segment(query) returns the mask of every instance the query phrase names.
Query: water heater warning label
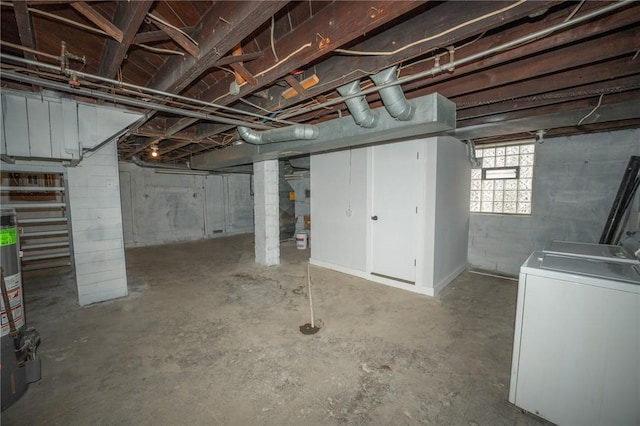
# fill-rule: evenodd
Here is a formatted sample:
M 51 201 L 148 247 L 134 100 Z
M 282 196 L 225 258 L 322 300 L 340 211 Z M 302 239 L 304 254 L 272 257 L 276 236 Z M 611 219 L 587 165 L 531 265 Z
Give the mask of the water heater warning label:
M 22 301 L 20 273 L 5 277 L 5 280 L 9 302 L 15 324 L 16 329 L 19 329 L 24 326 L 24 315 Z M 4 336 L 10 333 L 10 328 L 8 318 L 4 304 L 4 303 L 0 298 L 1 314 L 1 335 Z

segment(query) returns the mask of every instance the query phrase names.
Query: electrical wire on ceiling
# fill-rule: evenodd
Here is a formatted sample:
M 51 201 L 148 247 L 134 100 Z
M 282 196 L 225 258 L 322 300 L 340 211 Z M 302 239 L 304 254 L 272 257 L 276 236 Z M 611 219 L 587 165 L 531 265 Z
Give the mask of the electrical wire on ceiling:
M 401 78 L 389 83 L 363 90 L 355 94 L 341 97 L 331 101 L 324 102 L 318 105 L 293 111 L 287 110 L 278 117 L 286 119 L 323 108 L 341 103 L 348 99 L 370 94 L 390 86 L 400 85 L 428 77 L 431 77 L 459 66 L 481 59 L 488 56 L 506 51 L 529 41 L 545 37 L 554 32 L 589 20 L 618 9 L 625 7 L 634 2 L 634 0 L 621 0 L 585 14 L 581 16 L 529 34 L 508 42 L 492 47 L 480 52 L 449 62 L 448 64 L 435 66 L 430 69 L 407 76 Z
M 579 126 L 589 117 L 596 112 L 596 110 L 600 107 L 604 94 L 605 93 L 601 94 L 598 100 L 597 104 L 590 112 L 580 119 L 577 125 Z
M 415 41 L 392 51 L 365 51 L 342 49 L 334 49 L 335 52 L 349 55 L 362 56 L 391 56 L 413 47 L 436 39 L 472 24 L 493 16 L 501 14 L 526 2 L 528 0 L 520 0 L 507 6 L 497 10 L 475 18 L 457 25 L 439 33 Z

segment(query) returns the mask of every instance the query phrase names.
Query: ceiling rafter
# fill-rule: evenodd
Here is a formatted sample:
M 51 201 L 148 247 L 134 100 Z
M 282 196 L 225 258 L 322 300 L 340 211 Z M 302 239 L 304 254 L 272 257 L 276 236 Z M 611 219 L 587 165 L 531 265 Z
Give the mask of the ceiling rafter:
M 233 81 L 233 77 L 228 76 L 210 89 L 200 94 L 198 98 L 228 104 L 249 93 L 259 89 L 294 70 L 304 66 L 340 47 L 392 20 L 421 6 L 425 1 L 404 2 L 384 1 L 375 1 L 371 2 L 334 2 L 320 10 L 301 26 L 282 37 L 276 42 L 274 48 L 281 59 L 277 60 L 268 48 L 264 57 L 247 65 L 247 70 L 257 79 L 257 84 L 253 86 L 247 85 L 241 86 L 238 95 L 229 95 L 229 86 Z
M 224 2 L 219 9 L 212 8 L 207 15 L 203 18 L 201 28 L 193 37 L 199 44 L 201 52 L 198 58 L 169 58 L 147 85 L 156 89 L 178 93 L 186 87 L 227 53 L 235 47 L 255 29 L 282 8 L 287 3 L 281 2 L 263 2 L 256 1 L 239 3 L 231 2 Z M 175 126 L 173 133 L 167 132 L 168 138 L 177 132 L 197 122 L 198 121 L 190 118 L 183 118 L 180 122 L 180 126 Z M 150 142 L 138 152 L 148 148 L 152 144 Z
M 287 3 L 282 2 L 268 1 L 262 2 L 258 1 L 246 2 L 225 2 L 216 8 L 212 7 L 202 20 L 202 26 L 193 37 L 200 47 L 201 52 L 198 58 L 169 58 L 148 83 L 149 87 L 174 93 L 179 93 L 197 78 L 212 65 L 250 34 L 257 27 L 268 19 Z
M 159 30 L 152 30 L 150 31 L 141 32 L 135 35 L 133 42 L 133 44 L 141 44 L 165 41 L 171 40 L 171 38 L 165 31 Z M 187 27 L 178 28 L 183 32 L 190 36 L 195 31 L 196 27 L 191 26 Z
M 596 50 L 590 54 L 583 49 L 573 54 L 571 43 L 598 35 L 603 32 L 623 27 L 638 19 L 624 10 L 604 18 L 597 22 L 587 22 L 508 51 L 456 68 L 453 73 L 443 73 L 402 85 L 408 97 L 416 97 L 435 92 L 450 96 L 477 88 L 486 89 L 493 86 L 488 86 L 487 77 L 506 68 L 512 70 L 505 78 L 512 80 L 521 75 L 532 77 L 552 72 L 563 67 L 570 67 L 575 57 L 576 65 L 596 60 L 601 53 L 596 42 L 591 44 Z M 524 29 L 516 28 L 507 35 L 502 33 L 482 38 L 464 48 L 463 55 L 469 56 L 483 51 L 498 44 L 562 22 L 566 17 L 560 16 L 548 21 L 531 24 Z M 433 59 L 401 69 L 401 76 L 409 75 L 429 69 L 433 64 Z M 301 120 L 307 120 L 311 117 L 319 118 L 322 111 L 297 117 Z M 368 96 L 367 100 L 375 106 L 380 96 L 376 93 Z M 524 63 L 536 68 L 536 72 L 531 72 L 531 68 L 522 65 L 522 59 L 535 54 Z M 616 46 L 612 52 L 620 52 L 619 48 L 629 49 L 629 38 L 624 46 Z M 554 59 L 559 49 L 566 45 L 564 52 L 558 59 Z M 491 81 L 506 83 L 501 76 L 494 76 Z M 586 55 L 589 59 L 578 62 L 579 58 Z M 440 61 L 444 64 L 449 59 L 446 55 Z M 490 68 L 502 64 L 507 64 L 493 70 Z M 604 57 L 612 57 L 607 52 Z M 308 90 L 313 93 L 315 88 Z
M 152 23 L 165 33 L 177 44 L 193 57 L 198 57 L 200 53 L 200 50 L 197 43 L 178 28 L 168 23 L 166 19 L 157 12 L 150 12 L 148 16 L 151 18 Z
M 495 15 L 462 27 L 458 30 L 437 38 L 431 43 L 419 44 L 390 56 L 335 56 L 317 65 L 313 71 L 322 79 L 318 85 L 308 90 L 304 96 L 295 97 L 288 101 L 281 97 L 284 88 L 273 88 L 270 92 L 271 103 L 261 103 L 262 107 L 271 110 L 281 109 L 331 90 L 336 87 L 380 70 L 420 56 L 439 47 L 448 46 L 493 28 L 498 25 L 525 17 L 537 11 L 545 10 L 557 1 L 523 3 L 499 15 Z M 452 26 L 475 20 L 499 9 L 500 5 L 493 2 L 447 2 L 406 21 L 402 27 L 394 27 L 353 46 L 352 50 L 365 51 L 385 51 L 412 43 L 422 37 L 428 38 L 448 30 Z M 346 75 L 342 70 L 347 69 L 355 57 L 359 67 Z M 450 16 L 449 20 L 442 20 L 441 16 Z
M 101 29 L 111 37 L 121 43 L 123 40 L 123 35 L 122 30 L 115 25 L 97 11 L 91 7 L 85 2 L 75 2 L 70 5 L 78 12 Z
M 14 8 L 14 12 L 17 24 L 20 41 L 23 46 L 30 49 L 36 49 L 35 41 L 32 22 L 26 2 L 21 0 L 17 0 L 13 2 Z M 32 60 L 37 60 L 36 55 L 27 51 L 25 57 Z
M 418 34 L 428 36 L 444 31 L 457 23 L 442 20 L 441 16 L 451 16 L 463 22 L 494 12 L 501 7 L 491 2 L 476 2 L 469 4 L 458 2 L 448 2 L 438 6 L 433 10 L 440 10 L 441 14 L 436 14 L 430 9 L 406 21 L 402 27 L 393 27 L 369 38 L 353 47 L 358 50 L 388 50 L 393 46 L 408 44 L 416 40 Z M 260 106 L 266 109 L 274 111 L 333 90 L 338 86 L 354 80 L 371 72 L 421 55 L 430 48 L 418 45 L 414 48 L 404 50 L 396 55 L 383 57 L 371 56 L 357 57 L 358 68 L 346 76 L 344 70 L 350 68 L 349 64 L 355 57 L 345 56 L 333 56 L 315 66 L 314 70 L 320 78 L 320 84 L 305 90 L 304 94 L 286 100 L 282 99 L 281 94 L 286 88 L 275 87 L 270 89 L 268 98 L 273 100 Z M 530 2 L 521 4 L 503 13 L 464 27 L 437 40 L 441 45 L 447 45 L 472 36 L 501 24 L 525 17 L 537 11 L 544 10 L 558 1 L 548 1 L 546 2 Z M 187 153 L 175 158 L 180 158 L 191 154 Z M 203 137 L 212 136 L 206 133 Z M 223 98 L 220 103 L 227 101 Z M 227 126 L 223 131 L 231 128 Z M 332 84 L 326 85 L 329 80 Z
M 116 75 L 139 28 L 153 3 L 153 0 L 140 0 L 142 1 L 123 2 L 118 2 L 115 13 L 114 20 L 114 24 L 119 28 L 124 29 L 122 42 L 118 43 L 113 40 L 107 40 L 100 60 L 100 64 L 98 74 L 104 77 L 112 78 Z
M 539 94 L 527 95 L 493 103 L 486 104 L 465 109 L 459 110 L 457 117 L 459 121 L 478 119 L 488 116 L 507 113 L 516 110 L 521 110 L 574 101 L 576 100 L 589 98 L 590 99 L 597 98 L 601 95 L 604 97 L 611 95 L 640 89 L 640 83 L 636 77 L 632 76 L 627 76 L 619 78 L 582 85 L 570 88 L 564 88 L 546 92 Z

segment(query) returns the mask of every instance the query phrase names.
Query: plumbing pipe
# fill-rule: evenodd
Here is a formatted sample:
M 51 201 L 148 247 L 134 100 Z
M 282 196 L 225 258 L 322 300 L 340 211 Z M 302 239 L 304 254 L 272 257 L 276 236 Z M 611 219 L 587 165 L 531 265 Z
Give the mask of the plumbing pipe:
M 376 124 L 377 118 L 374 112 L 370 109 L 368 104 L 364 95 L 355 97 L 356 95 L 361 93 L 360 86 L 360 80 L 355 80 L 355 81 L 337 88 L 337 90 L 341 96 L 346 98 L 344 101 L 355 122 L 360 126 L 366 128 L 373 128 Z
M 247 127 L 241 126 L 237 127 L 238 133 L 245 142 L 256 145 L 304 139 L 305 140 L 310 140 L 318 138 L 319 134 L 318 128 L 313 125 L 297 125 L 287 127 L 268 130 L 261 132 L 255 131 Z
M 398 85 L 383 88 L 379 90 L 380 96 L 385 107 L 391 116 L 396 119 L 402 121 L 406 121 L 411 119 L 415 113 L 415 109 L 405 98 L 403 89 Z M 371 76 L 370 77 L 377 87 L 397 80 L 397 66 L 393 66 Z
M 202 106 L 216 108 L 230 112 L 261 119 L 277 122 L 283 124 L 295 125 L 297 123 L 277 118 L 273 116 L 266 116 L 242 110 L 227 106 L 186 97 L 180 95 L 154 89 L 120 81 L 96 75 L 73 70 L 67 70 L 67 74 L 71 74 L 78 78 L 84 78 L 88 79 L 116 85 L 117 87 L 121 87 L 164 97 L 168 97 Z M 30 66 L 34 66 L 40 68 L 60 72 L 60 66 L 18 57 L 4 53 L 0 53 L 0 58 L 2 61 L 7 60 Z
M 600 9 L 585 14 L 581 16 L 545 29 L 538 31 L 486 50 L 451 62 L 444 65 L 438 65 L 428 70 L 408 76 L 400 78 L 394 81 L 378 86 L 363 90 L 356 94 L 343 95 L 339 98 L 280 115 L 280 119 L 285 119 L 332 106 L 345 102 L 350 98 L 358 96 L 371 94 L 384 88 L 407 83 L 427 77 L 437 75 L 441 73 L 494 54 L 500 53 L 520 45 L 548 35 L 552 33 L 589 20 L 600 16 L 634 3 L 634 0 L 620 0 L 622 1 L 612 3 Z

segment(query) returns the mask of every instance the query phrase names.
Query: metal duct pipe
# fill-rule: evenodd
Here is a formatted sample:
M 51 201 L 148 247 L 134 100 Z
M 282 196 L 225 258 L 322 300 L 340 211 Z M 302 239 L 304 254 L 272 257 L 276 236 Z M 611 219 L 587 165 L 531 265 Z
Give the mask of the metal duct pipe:
M 78 78 L 84 78 L 116 85 L 122 88 L 126 88 L 163 97 L 168 97 L 179 100 L 198 105 L 220 109 L 233 113 L 254 117 L 263 120 L 272 121 L 284 124 L 295 125 L 297 123 L 265 115 L 250 112 L 211 102 L 202 101 L 197 99 L 190 98 L 164 91 L 154 89 L 87 73 L 73 70 L 72 73 Z M 3 53 L 0 53 L 0 62 L 10 61 L 44 70 L 54 71 L 60 72 L 60 65 L 53 65 L 46 63 L 27 59 Z M 65 72 L 71 72 L 71 70 L 65 70 Z M 38 54 L 43 54 L 39 51 Z
M 355 122 L 360 126 L 366 128 L 373 128 L 376 124 L 377 118 L 374 112 L 370 109 L 365 96 L 350 97 L 344 101 Z M 348 97 L 356 94 L 360 92 L 360 80 L 357 80 L 337 88 L 337 90 L 342 97 Z
M 391 116 L 400 121 L 406 121 L 411 119 L 415 112 L 415 108 L 409 103 L 405 97 L 401 87 L 398 85 L 381 88 L 379 91 L 383 104 Z M 397 66 L 393 66 L 378 73 L 370 76 L 376 86 L 379 86 L 387 84 L 397 80 Z
M 195 118 L 201 120 L 217 122 L 234 126 L 250 124 L 259 128 L 269 129 L 270 127 L 262 124 L 249 122 L 244 120 L 235 119 L 217 116 L 213 115 L 165 105 L 126 97 L 91 89 L 87 89 L 80 87 L 71 87 L 70 85 L 51 81 L 10 71 L 2 70 L 2 78 L 27 83 L 34 84 L 63 92 L 68 92 L 76 95 L 81 94 L 96 99 L 102 99 L 110 101 L 114 101 L 124 105 L 127 105 L 174 114 L 181 116 Z
M 268 130 L 260 132 L 251 129 L 247 127 L 241 126 L 237 127 L 238 133 L 245 142 L 256 145 L 289 141 L 296 140 L 310 140 L 318 138 L 319 134 L 318 128 L 313 125 L 296 125 L 287 127 Z
M 185 165 L 158 163 L 145 161 L 134 155 L 130 158 L 134 164 L 140 167 L 147 168 L 160 169 L 173 170 L 187 172 L 196 170 L 198 169 L 192 169 Z
M 482 59 L 488 56 L 506 51 L 520 45 L 569 27 L 586 21 L 624 7 L 634 3 L 634 0 L 621 0 L 599 9 L 574 18 L 557 25 L 529 34 L 502 44 L 443 65 L 437 65 L 430 69 L 403 77 L 395 81 L 388 84 L 389 86 L 403 84 L 418 80 L 427 77 L 434 76 L 446 71 L 452 70 L 463 65 Z M 298 116 L 310 112 L 325 108 L 345 102 L 343 98 L 338 98 L 329 101 L 320 103 L 316 105 L 304 108 L 300 108 L 293 111 L 278 116 L 282 119 Z M 361 94 L 366 95 L 378 91 L 382 88 L 376 86 L 363 90 Z

